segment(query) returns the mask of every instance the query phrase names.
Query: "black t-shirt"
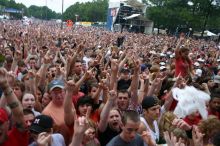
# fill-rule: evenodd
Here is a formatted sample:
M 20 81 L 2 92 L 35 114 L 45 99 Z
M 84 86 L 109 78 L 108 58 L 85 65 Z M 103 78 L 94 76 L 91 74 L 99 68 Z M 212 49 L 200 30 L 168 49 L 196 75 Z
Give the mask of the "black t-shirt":
M 118 90 L 127 90 L 130 86 L 132 80 L 131 79 L 127 80 L 122 79 L 118 81 L 117 91 Z
M 113 139 L 111 138 L 113 138 L 119 134 L 121 133 L 121 129 L 119 132 L 112 130 L 109 126 L 109 124 L 104 132 L 102 132 L 98 131 L 98 138 L 101 145 L 102 146 L 106 146 L 107 143 Z

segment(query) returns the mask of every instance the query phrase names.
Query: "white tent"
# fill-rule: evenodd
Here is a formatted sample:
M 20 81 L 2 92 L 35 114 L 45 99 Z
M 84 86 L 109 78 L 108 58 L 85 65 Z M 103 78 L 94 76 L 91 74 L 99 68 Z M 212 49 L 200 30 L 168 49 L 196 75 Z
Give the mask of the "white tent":
M 204 33 L 208 36 L 215 36 L 217 35 L 207 30 L 205 30 Z
M 130 16 L 122 18 L 126 20 L 130 19 L 140 16 L 142 14 L 133 14 Z
M 207 30 L 205 30 L 203 36 L 208 37 L 216 37 L 217 35 Z M 194 32 L 193 35 L 196 36 L 201 36 L 202 32 Z

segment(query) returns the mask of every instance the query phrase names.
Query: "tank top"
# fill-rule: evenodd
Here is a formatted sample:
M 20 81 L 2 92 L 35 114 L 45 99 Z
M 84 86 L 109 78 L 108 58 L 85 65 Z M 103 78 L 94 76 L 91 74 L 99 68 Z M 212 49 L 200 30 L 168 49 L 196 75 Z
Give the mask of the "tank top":
M 142 117 L 140 117 L 141 122 L 143 122 L 146 127 L 150 132 L 152 139 L 154 139 L 157 143 L 159 140 L 159 130 L 158 125 L 156 120 L 153 121 L 153 125 L 154 125 L 155 132 L 151 129 L 146 120 Z

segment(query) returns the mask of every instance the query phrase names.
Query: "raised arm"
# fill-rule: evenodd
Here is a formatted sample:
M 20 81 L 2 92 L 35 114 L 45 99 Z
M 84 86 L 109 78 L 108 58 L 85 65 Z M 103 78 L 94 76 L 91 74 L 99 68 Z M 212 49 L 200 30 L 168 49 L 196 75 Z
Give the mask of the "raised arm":
M 98 127 L 100 132 L 104 132 L 106 130 L 108 123 L 107 121 L 109 116 L 110 111 L 114 104 L 115 100 L 117 96 L 116 91 L 112 90 L 111 90 L 108 95 L 109 96 L 107 101 L 106 104 L 105 104 L 100 116 L 100 121 Z
M 92 75 L 94 68 L 89 69 L 91 70 L 87 70 L 83 76 L 83 77 L 80 78 L 80 79 L 76 84 L 77 87 L 79 88 L 84 82 L 92 77 Z
M 156 77 L 153 81 L 147 93 L 147 96 L 153 96 L 155 92 L 155 90 L 159 82 L 159 79 Z
M 143 99 L 147 94 L 149 86 L 149 77 L 144 75 L 147 75 L 143 73 L 144 74 L 140 75 L 139 79 L 140 77 L 140 87 L 138 95 L 138 102 L 141 103 Z
M 71 126 L 74 122 L 75 119 L 73 118 L 76 113 L 76 111 L 72 101 L 72 96 L 75 91 L 76 93 L 77 87 L 76 89 L 76 85 L 73 80 L 71 80 L 67 82 L 66 85 L 65 90 L 66 88 L 66 92 L 64 100 L 64 118 L 66 125 Z
M 17 50 L 15 53 L 12 64 L 11 69 L 12 72 L 13 70 L 14 74 L 17 67 L 17 64 L 20 59 L 22 59 L 21 53 L 20 50 Z
M 87 119 L 84 117 L 79 117 L 79 118 L 75 120 L 74 128 L 74 132 L 71 144 L 68 146 L 78 146 L 82 145 L 83 137 L 85 132 L 89 126 Z
M 66 61 L 62 55 L 59 49 L 59 56 L 64 65 L 66 65 Z
M 68 62 L 67 60 L 66 71 L 66 75 L 69 76 L 71 72 L 71 68 L 73 67 L 75 63 L 77 58 L 84 47 L 84 46 L 80 44 L 73 56 L 69 58 Z
M 180 49 L 180 45 L 181 45 L 184 39 L 184 36 L 180 36 L 180 37 L 177 42 L 177 44 L 175 50 L 175 58 L 178 58 L 180 54 L 179 53 Z
M 0 68 L 0 87 L 2 90 L 4 94 L 4 98 L 6 99 L 7 103 L 10 108 L 12 112 L 13 118 L 15 122 L 16 126 L 17 127 L 19 131 L 24 131 L 25 129 L 25 125 L 23 111 L 22 107 L 18 100 L 18 99 L 14 93 L 7 80 L 7 72 L 4 68 Z
M 134 69 L 134 73 L 132 79 L 132 81 L 130 87 L 131 99 L 133 104 L 136 105 L 138 104 L 138 92 L 139 78 L 140 65 L 139 61 L 133 61 L 135 66 Z
M 92 97 L 92 98 L 94 101 L 94 102 L 98 104 L 99 102 L 99 100 L 100 94 L 102 90 L 103 83 L 102 80 L 99 84 L 98 88 L 96 92 Z
M 161 89 L 162 85 L 163 82 L 166 77 L 166 75 L 164 76 L 160 74 L 159 78 L 158 76 L 158 81 L 160 82 L 158 82 L 154 92 L 155 95 L 158 95 Z
M 116 60 L 111 60 L 111 70 L 110 85 L 109 90 L 112 90 L 117 88 L 117 82 L 118 68 L 118 61 Z
M 126 62 L 127 60 L 127 56 L 125 56 L 124 59 L 121 60 L 119 64 L 119 70 L 121 70 Z M 124 56 L 123 53 L 122 56 Z
M 50 56 L 49 57 L 48 52 L 44 57 L 42 66 L 41 67 L 38 71 L 37 74 L 39 77 L 39 81 L 37 82 L 37 86 L 42 87 L 46 86 L 45 85 L 46 77 L 47 70 L 49 66 L 52 61 L 52 56 Z

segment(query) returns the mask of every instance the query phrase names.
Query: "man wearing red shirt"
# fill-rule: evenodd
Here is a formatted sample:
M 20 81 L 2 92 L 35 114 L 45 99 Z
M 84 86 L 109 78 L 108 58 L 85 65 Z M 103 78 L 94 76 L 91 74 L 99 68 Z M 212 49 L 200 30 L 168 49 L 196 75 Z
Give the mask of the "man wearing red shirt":
M 7 72 L 4 68 L 0 68 L 0 87 L 3 92 L 3 95 L 1 100 L 5 100 L 10 108 L 12 113 L 14 126 L 13 124 L 13 126 L 12 129 L 8 130 L 9 128 L 9 122 L 8 115 L 5 109 L 1 108 L 0 109 L 0 146 L 27 146 L 28 144 L 28 134 L 26 128 L 25 130 L 25 125 L 23 111 L 22 107 L 14 93 L 7 80 Z

